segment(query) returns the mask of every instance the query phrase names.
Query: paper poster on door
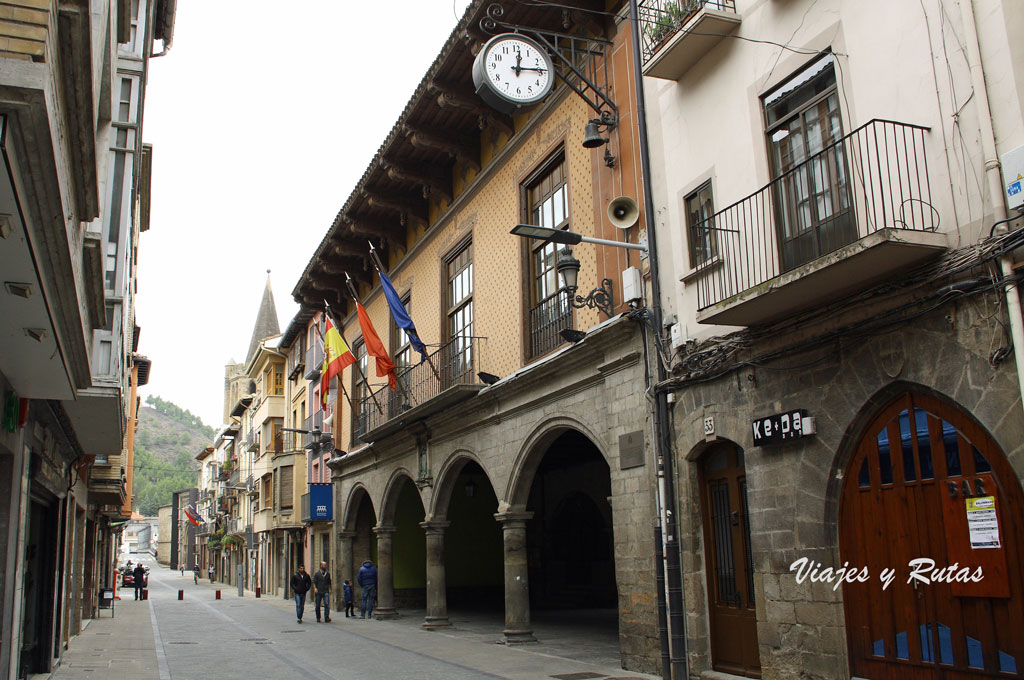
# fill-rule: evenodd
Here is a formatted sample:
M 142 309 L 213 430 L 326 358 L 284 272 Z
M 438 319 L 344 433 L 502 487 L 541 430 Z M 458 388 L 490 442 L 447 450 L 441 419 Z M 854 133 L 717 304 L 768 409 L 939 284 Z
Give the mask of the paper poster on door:
M 972 549 L 983 549 L 1000 548 L 999 528 L 995 505 L 995 498 L 991 496 L 966 498 L 966 510 L 970 541 Z

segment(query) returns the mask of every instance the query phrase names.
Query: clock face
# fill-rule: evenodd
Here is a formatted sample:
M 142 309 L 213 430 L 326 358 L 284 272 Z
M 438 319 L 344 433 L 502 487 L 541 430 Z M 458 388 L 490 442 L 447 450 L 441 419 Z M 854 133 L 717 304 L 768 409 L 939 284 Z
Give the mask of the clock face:
M 554 78 L 552 63 L 546 51 L 533 41 L 516 34 L 505 34 L 494 37 L 477 56 L 473 74 L 478 93 L 494 107 L 508 111 L 521 106 L 536 103 L 548 95 L 552 89 Z

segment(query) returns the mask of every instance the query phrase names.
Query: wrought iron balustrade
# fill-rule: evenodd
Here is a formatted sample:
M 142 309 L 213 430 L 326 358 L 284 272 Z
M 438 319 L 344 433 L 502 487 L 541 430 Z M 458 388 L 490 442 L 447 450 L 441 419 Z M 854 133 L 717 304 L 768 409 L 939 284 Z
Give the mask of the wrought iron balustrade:
M 322 337 L 316 336 L 311 343 L 310 347 L 306 351 L 304 364 L 306 372 L 304 376 L 307 380 L 312 380 L 319 376 L 324 358 L 324 349 Z
M 645 63 L 699 11 L 706 8 L 716 10 L 735 12 L 735 0 L 639 0 L 637 9 L 640 26 L 641 48 L 641 60 Z
M 885 228 L 921 231 L 936 231 L 940 217 L 932 204 L 924 139 L 928 128 L 876 118 L 829 145 L 747 197 L 690 226 L 690 237 L 703 245 L 703 259 L 695 263 L 698 310 L 704 310 Z
M 479 371 L 481 347 L 486 338 L 473 336 L 459 336 L 449 341 L 428 356 L 428 360 L 396 371 L 396 381 L 398 385 L 394 391 L 385 385 L 370 395 L 358 400 L 358 411 L 353 424 L 357 436 L 380 426 L 409 410 L 427 402 L 456 385 L 482 384 L 477 375 Z
M 567 293 L 563 290 L 559 290 L 531 309 L 529 315 L 530 345 L 531 359 L 547 353 L 560 345 L 564 341 L 559 334 L 562 329 L 572 328 L 572 307 Z

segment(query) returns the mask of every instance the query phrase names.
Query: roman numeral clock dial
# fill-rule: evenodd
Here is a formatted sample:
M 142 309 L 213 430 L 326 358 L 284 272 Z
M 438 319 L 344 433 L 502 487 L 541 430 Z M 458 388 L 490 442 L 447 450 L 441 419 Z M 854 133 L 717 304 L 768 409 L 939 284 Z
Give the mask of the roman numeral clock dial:
M 546 50 L 534 41 L 519 34 L 507 33 L 493 37 L 478 54 L 473 64 L 472 75 L 477 94 L 493 108 L 504 113 L 511 113 L 518 109 L 532 105 L 544 99 L 551 91 L 554 80 L 553 64 Z

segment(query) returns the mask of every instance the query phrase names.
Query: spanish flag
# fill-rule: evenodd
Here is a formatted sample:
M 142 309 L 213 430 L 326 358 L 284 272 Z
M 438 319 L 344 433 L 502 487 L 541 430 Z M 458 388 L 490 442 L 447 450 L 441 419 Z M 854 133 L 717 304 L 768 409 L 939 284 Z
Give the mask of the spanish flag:
M 322 405 L 326 406 L 331 379 L 336 375 L 340 375 L 344 368 L 355 362 L 355 358 L 339 332 L 333 325 L 329 317 L 326 320 L 326 326 L 324 337 L 325 356 L 322 369 L 321 384 L 321 397 Z

